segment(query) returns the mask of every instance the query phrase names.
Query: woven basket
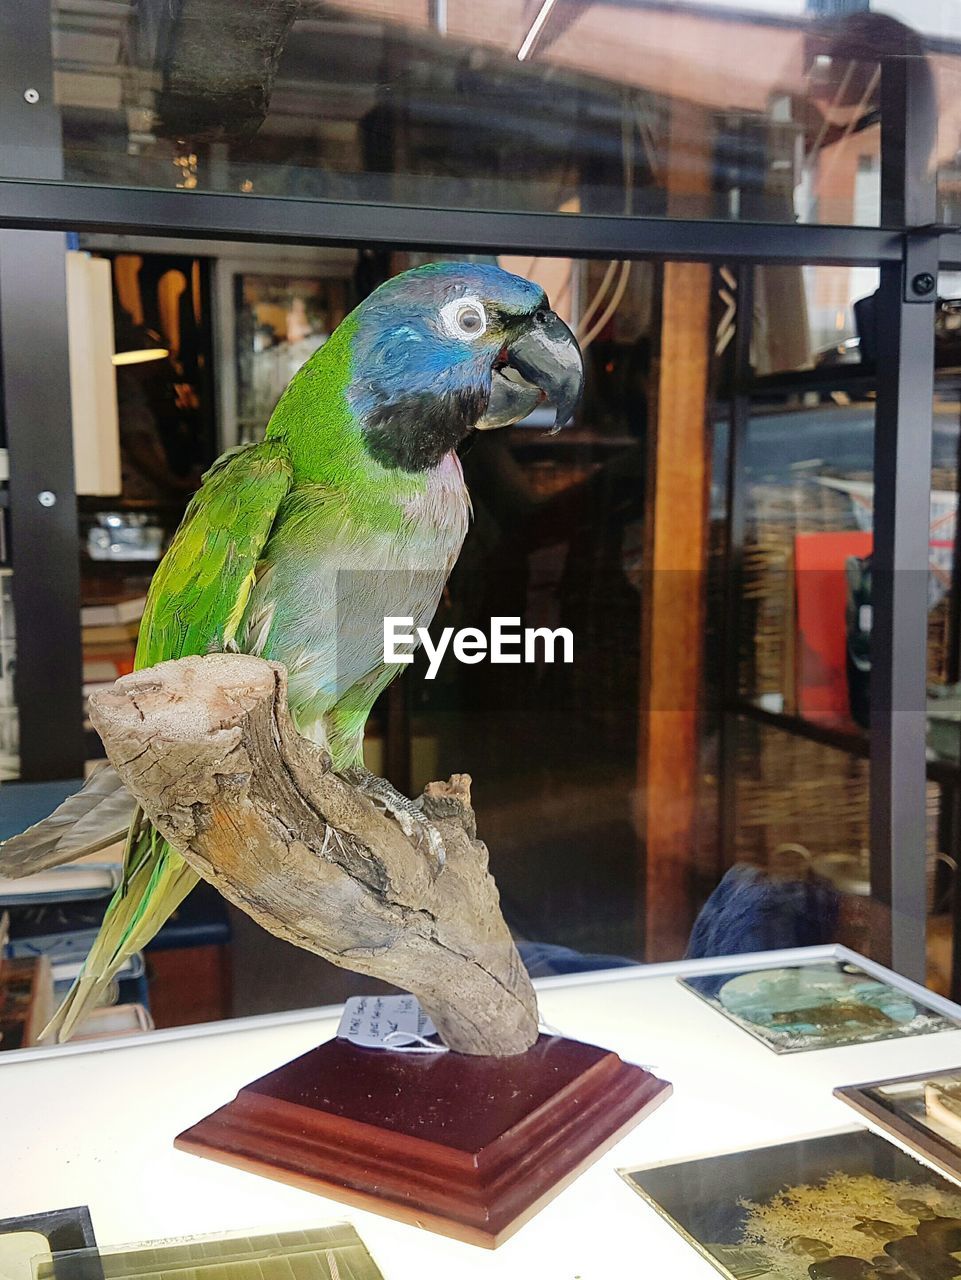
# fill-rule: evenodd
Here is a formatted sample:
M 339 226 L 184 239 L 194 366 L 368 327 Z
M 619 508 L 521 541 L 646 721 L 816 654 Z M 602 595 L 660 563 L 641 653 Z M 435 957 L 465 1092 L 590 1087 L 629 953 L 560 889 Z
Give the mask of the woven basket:
M 837 854 L 857 856 L 868 847 L 868 761 L 862 758 L 745 718 L 739 722 L 737 746 L 736 814 L 736 858 L 769 868 L 775 851 L 783 845 L 803 846 L 815 861 Z M 755 699 L 765 694 L 781 694 L 786 708 L 793 706 L 794 619 L 793 606 L 793 552 L 795 535 L 804 532 L 855 530 L 857 525 L 849 498 L 806 477 L 789 486 L 762 484 L 751 487 L 744 549 L 739 644 L 739 686 L 742 696 Z M 928 679 L 943 682 L 948 676 L 949 605 L 946 599 L 929 616 Z M 934 905 L 935 868 L 939 858 L 938 823 L 939 787 L 928 785 L 928 831 L 929 907 Z M 714 593 L 717 597 L 724 554 L 720 529 L 711 540 L 712 559 L 716 556 Z M 936 486 L 948 488 L 954 477 L 936 475 Z M 845 479 L 870 479 L 853 473 Z

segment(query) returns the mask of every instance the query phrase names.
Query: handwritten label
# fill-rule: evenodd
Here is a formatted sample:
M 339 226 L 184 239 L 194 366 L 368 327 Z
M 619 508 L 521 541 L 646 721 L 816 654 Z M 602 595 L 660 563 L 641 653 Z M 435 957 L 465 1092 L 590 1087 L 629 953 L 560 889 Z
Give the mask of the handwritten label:
M 432 1022 L 422 1011 L 414 995 L 353 997 L 348 999 L 338 1029 L 338 1037 L 344 1038 L 357 1046 L 384 1049 L 402 1049 L 416 1045 L 423 1047 L 425 1039 L 435 1034 L 436 1030 Z M 442 1046 L 429 1047 L 440 1050 Z

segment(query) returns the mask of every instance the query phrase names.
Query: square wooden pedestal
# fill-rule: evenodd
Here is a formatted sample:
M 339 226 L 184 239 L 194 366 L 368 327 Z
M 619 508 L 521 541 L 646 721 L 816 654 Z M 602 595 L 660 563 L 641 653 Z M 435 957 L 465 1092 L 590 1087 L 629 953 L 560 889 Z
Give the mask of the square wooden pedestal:
M 243 1088 L 235 1099 L 178 1136 L 176 1147 L 475 1244 L 495 1248 L 671 1093 L 671 1086 L 606 1050 L 567 1039 L 542 1035 L 526 1054 L 500 1059 L 455 1054 L 423 1055 L 359 1048 L 342 1039 L 334 1039 Z

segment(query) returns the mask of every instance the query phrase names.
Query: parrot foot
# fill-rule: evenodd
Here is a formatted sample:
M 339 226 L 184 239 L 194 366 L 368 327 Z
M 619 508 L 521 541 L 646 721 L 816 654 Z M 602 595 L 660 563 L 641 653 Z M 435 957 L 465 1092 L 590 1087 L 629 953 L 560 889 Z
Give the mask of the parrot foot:
M 440 833 L 413 801 L 401 793 L 385 779 L 381 778 L 361 766 L 343 770 L 342 776 L 371 800 L 375 806 L 394 818 L 407 837 L 426 847 L 432 871 L 435 876 L 443 869 L 446 859 L 446 850 Z

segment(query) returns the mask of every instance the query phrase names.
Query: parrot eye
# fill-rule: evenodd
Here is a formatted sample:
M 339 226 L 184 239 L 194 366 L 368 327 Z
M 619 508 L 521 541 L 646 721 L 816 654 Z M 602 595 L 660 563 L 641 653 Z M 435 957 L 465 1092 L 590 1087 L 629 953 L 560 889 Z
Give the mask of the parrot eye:
M 479 333 L 484 328 L 484 317 L 480 309 L 473 306 L 466 306 L 461 308 L 456 317 L 457 322 L 462 331 L 471 335 Z
M 447 304 L 441 309 L 441 317 L 445 327 L 452 336 L 472 340 L 482 335 L 487 329 L 487 316 L 484 308 L 480 302 L 472 298 L 462 298 Z

